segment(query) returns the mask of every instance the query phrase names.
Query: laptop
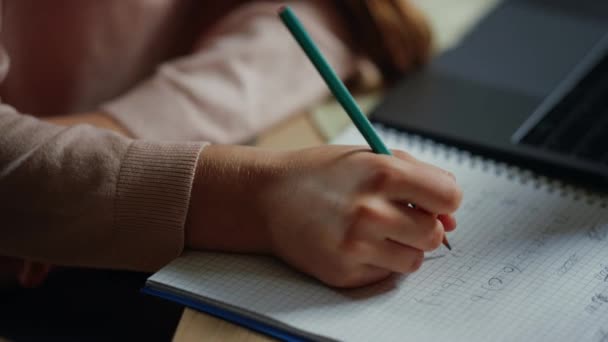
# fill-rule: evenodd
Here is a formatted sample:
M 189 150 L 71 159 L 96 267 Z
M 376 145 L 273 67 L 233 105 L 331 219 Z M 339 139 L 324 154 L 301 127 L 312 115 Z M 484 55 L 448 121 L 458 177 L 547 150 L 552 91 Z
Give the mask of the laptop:
M 492 158 L 534 169 L 550 176 L 561 177 L 597 189 L 608 188 L 608 0 L 504 0 L 472 29 L 458 46 L 435 58 L 428 66 L 408 76 L 396 84 L 371 114 L 372 121 L 388 126 L 423 135 L 442 142 L 459 146 Z

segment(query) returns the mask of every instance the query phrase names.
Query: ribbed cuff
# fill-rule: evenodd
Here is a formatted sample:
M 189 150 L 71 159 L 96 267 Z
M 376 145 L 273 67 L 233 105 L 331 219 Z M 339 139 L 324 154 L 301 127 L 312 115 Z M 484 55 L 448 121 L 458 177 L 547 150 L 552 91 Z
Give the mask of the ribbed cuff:
M 129 148 L 122 162 L 116 189 L 114 212 L 114 224 L 119 237 L 115 240 L 124 246 L 116 250 L 129 255 L 122 255 L 133 269 L 155 271 L 182 253 L 184 242 L 184 229 L 197 162 L 204 143 L 155 143 L 135 140 Z

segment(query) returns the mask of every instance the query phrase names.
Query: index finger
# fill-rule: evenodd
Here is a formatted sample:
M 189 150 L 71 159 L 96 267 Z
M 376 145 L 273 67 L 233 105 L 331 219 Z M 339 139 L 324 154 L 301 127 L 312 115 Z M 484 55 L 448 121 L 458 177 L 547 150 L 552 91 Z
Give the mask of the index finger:
M 393 168 L 390 177 L 387 178 L 382 190 L 391 200 L 413 203 L 424 208 L 431 213 L 442 214 L 448 214 L 456 211 L 460 204 L 462 197 L 462 192 L 455 180 L 449 173 L 440 171 L 438 168 L 422 163 L 415 163 L 408 161 L 399 160 L 395 158 L 395 162 L 391 163 Z

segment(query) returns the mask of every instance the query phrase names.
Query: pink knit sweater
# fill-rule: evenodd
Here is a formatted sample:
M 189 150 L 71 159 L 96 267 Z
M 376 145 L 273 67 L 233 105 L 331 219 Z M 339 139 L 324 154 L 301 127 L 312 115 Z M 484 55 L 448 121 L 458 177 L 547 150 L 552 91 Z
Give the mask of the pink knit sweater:
M 154 271 L 181 253 L 184 246 L 184 226 L 197 159 L 206 142 L 219 143 L 236 143 L 244 141 L 290 114 L 327 95 L 327 89 L 300 49 L 276 16 L 277 3 L 252 1 L 243 5 L 236 1 L 162 0 L 60 0 L 56 1 L 4 0 L 1 7 L 2 29 L 0 52 L 0 207 L 0 255 L 65 265 Z M 344 77 L 354 70 L 354 57 L 337 34 L 330 15 L 322 9 L 322 2 L 293 2 L 291 4 L 340 75 Z M 104 110 L 132 133 L 137 139 L 127 138 L 112 132 L 83 125 L 66 128 L 46 123 L 35 117 Z

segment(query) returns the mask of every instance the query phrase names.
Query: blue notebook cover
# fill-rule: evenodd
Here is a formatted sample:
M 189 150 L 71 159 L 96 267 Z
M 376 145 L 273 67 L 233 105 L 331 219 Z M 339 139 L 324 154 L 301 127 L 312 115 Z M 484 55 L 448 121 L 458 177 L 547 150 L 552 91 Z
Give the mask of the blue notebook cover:
M 291 332 L 285 331 L 269 324 L 253 319 L 225 309 L 217 307 L 189 297 L 155 289 L 146 286 L 142 290 L 143 293 L 155 296 L 181 304 L 185 306 L 201 312 L 206 313 L 219 318 L 250 329 L 272 337 L 283 341 L 296 342 L 313 341 L 313 339 L 298 335 Z

